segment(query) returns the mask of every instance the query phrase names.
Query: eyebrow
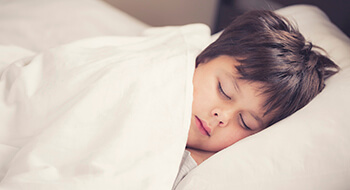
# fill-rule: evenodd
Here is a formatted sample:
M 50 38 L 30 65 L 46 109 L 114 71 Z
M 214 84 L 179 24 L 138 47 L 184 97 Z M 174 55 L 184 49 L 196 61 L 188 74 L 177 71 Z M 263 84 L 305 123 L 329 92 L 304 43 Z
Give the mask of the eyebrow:
M 263 128 L 264 125 L 262 124 L 264 124 L 262 119 L 253 113 L 251 112 L 248 113 L 256 120 L 260 123 L 260 127 L 258 128 Z
M 227 76 L 230 77 L 234 87 L 236 90 L 236 91 L 240 93 L 240 88 L 237 82 L 236 81 L 236 80 L 233 74 L 231 73 L 226 73 Z

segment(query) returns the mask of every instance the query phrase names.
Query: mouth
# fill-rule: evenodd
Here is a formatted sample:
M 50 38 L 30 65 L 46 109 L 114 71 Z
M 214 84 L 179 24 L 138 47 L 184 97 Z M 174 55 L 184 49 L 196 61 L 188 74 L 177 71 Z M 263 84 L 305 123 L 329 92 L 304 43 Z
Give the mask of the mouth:
M 207 126 L 205 122 L 201 120 L 196 116 L 195 117 L 196 121 L 195 122 L 197 127 L 202 134 L 210 137 L 210 135 L 211 129 Z

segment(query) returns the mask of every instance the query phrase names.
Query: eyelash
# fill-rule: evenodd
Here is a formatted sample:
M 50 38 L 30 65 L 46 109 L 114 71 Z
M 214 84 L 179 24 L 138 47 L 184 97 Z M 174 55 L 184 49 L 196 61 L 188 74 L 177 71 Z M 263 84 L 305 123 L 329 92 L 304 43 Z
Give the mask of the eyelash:
M 218 82 L 218 88 L 220 93 L 228 99 L 231 100 L 231 97 L 226 94 L 222 88 L 221 84 L 222 83 Z M 240 119 L 243 125 L 242 127 L 247 130 L 253 130 L 248 126 L 247 126 L 243 119 L 242 115 L 240 113 L 239 115 Z
M 222 88 L 221 84 L 222 83 L 218 82 L 218 88 L 220 93 L 225 96 L 225 98 L 229 99 L 230 101 L 231 99 L 231 97 L 226 94 Z
M 247 126 L 243 119 L 242 115 L 240 114 L 239 114 L 241 122 L 242 122 L 244 128 L 248 130 L 253 130 L 251 128 Z

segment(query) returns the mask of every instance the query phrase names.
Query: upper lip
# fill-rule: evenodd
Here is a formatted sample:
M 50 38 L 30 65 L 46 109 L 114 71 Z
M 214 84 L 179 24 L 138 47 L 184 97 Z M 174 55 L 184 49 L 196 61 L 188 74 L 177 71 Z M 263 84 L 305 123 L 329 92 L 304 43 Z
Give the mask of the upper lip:
M 211 130 L 211 128 L 207 126 L 206 122 L 202 120 L 196 116 L 198 120 L 199 120 L 201 125 L 208 135 L 209 136 L 210 136 Z

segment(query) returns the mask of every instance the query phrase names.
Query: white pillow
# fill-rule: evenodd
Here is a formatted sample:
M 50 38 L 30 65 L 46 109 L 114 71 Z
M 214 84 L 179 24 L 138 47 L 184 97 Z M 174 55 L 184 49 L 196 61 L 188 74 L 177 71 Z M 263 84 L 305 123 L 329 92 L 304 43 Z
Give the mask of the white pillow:
M 18 0 L 14 1 L 0 0 L 0 45 L 12 45 L 17 46 L 38 52 L 56 46 L 85 38 L 108 35 L 129 36 L 138 35 L 149 26 L 100 0 L 61 0 L 57 1 L 37 0 Z
M 293 115 L 263 131 L 247 138 L 218 153 L 204 162 L 190 173 L 179 185 L 177 190 L 210 189 L 235 189 L 244 190 L 249 189 L 253 190 L 260 189 L 288 189 L 292 190 L 301 189 L 331 190 L 338 189 L 350 189 L 350 97 L 350 41 L 336 26 L 332 24 L 324 13 L 316 7 L 304 5 L 298 5 L 281 9 L 276 12 L 289 18 L 297 23 L 301 31 L 307 39 L 324 48 L 335 62 L 342 68 L 341 72 L 329 79 L 323 92 L 319 95 L 308 105 Z

